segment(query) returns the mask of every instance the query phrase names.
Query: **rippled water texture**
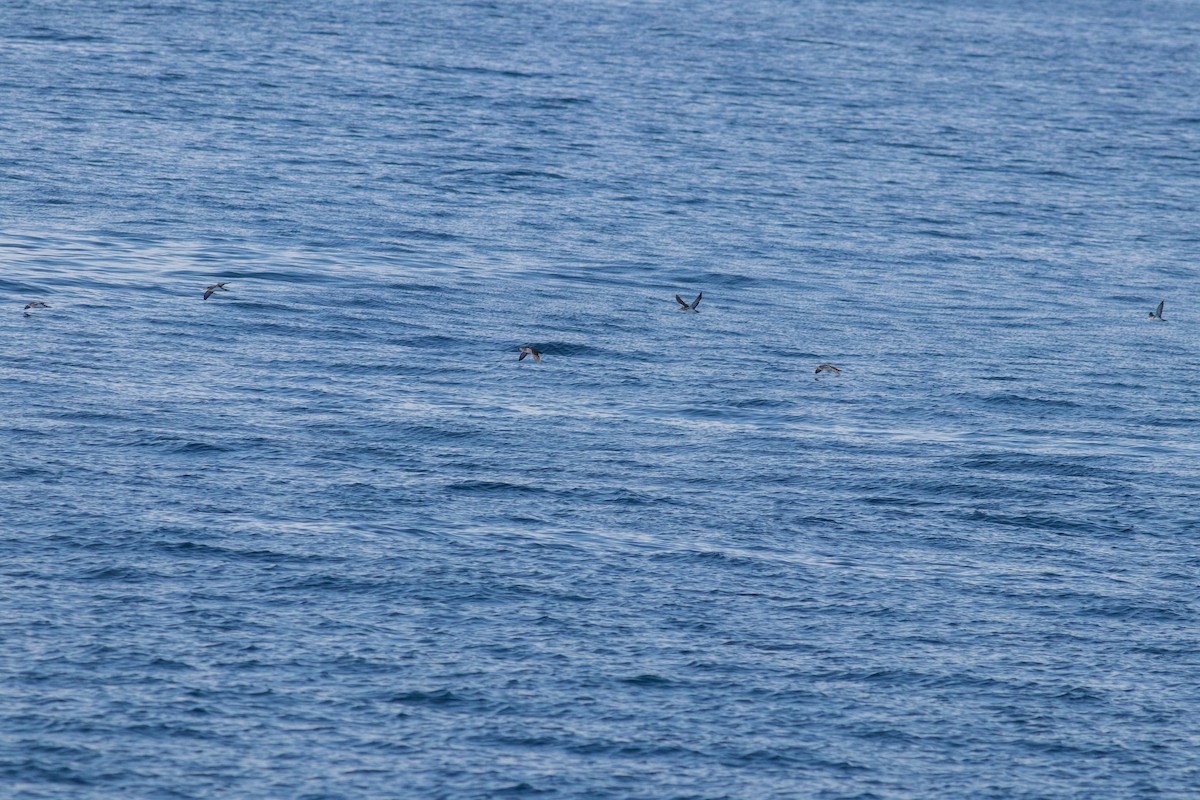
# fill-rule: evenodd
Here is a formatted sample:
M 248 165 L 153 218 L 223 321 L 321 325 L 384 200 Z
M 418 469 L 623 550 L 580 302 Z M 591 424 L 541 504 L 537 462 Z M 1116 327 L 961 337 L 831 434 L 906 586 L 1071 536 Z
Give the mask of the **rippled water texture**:
M 421 2 L 46 2 L 0 7 L 0 500 L 0 796 L 7 798 L 1081 798 L 1193 798 L 1200 783 L 1197 493 L 1200 489 L 1196 270 L 1200 119 L 1200 6 L 1189 2 Z M 704 291 L 698 314 L 681 313 L 672 298 Z M 523 343 L 543 351 L 543 363 L 515 359 Z M 1165 323 L 1145 318 L 1165 298 Z M 232 289 L 200 299 L 214 280 Z

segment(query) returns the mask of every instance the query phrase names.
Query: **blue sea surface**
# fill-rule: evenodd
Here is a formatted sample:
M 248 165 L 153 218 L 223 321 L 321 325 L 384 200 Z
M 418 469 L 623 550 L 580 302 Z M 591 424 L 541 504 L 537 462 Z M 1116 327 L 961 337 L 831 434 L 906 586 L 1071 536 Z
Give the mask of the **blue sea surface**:
M 1188 799 L 1200 796 L 1200 208 L 1200 5 L 1186 0 L 943 1 L 295 0 L 5 0 L 0 10 L 0 798 L 451 798 Z M 681 313 L 673 298 L 704 292 L 698 313 Z M 535 345 L 543 362 L 517 361 L 517 346 Z M 1165 298 L 1165 322 L 1146 317 Z

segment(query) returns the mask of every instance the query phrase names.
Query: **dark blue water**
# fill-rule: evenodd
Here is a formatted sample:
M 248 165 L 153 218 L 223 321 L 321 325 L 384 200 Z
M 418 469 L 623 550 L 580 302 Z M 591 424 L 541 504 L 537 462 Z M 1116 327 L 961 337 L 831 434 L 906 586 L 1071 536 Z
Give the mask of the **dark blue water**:
M 9 1 L 0 6 L 0 571 L 0 796 L 7 798 L 1195 798 L 1200 781 L 1200 404 L 1196 262 L 1200 256 L 1200 6 L 1190 2 L 482 2 Z M 702 292 L 700 314 L 681 314 L 672 298 Z M 522 343 L 542 350 L 543 364 L 515 360 Z M 1145 316 L 1164 297 L 1166 323 Z M 233 290 L 200 300 L 214 280 Z M 824 361 L 843 374 L 813 379 Z

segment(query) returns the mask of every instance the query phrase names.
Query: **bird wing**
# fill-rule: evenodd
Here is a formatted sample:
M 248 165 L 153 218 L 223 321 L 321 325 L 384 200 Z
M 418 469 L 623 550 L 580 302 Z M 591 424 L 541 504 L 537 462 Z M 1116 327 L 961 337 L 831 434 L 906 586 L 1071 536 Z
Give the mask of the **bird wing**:
M 206 300 L 213 294 L 215 290 L 211 287 L 206 289 L 203 295 L 203 299 Z
M 677 294 L 675 297 L 676 301 L 685 309 L 689 309 L 689 305 Z
M 693 302 L 690 307 L 692 310 L 696 310 L 700 301 L 702 297 L 702 291 L 696 298 Z
M 1155 314 L 1158 317 L 1162 318 L 1163 308 L 1165 303 L 1165 299 L 1158 304 Z
M 522 350 L 518 358 L 518 362 L 524 359 L 528 354 L 525 350 Z
M 530 353 L 535 361 L 535 362 L 540 363 L 541 361 L 540 355 L 538 352 L 534 351 Z

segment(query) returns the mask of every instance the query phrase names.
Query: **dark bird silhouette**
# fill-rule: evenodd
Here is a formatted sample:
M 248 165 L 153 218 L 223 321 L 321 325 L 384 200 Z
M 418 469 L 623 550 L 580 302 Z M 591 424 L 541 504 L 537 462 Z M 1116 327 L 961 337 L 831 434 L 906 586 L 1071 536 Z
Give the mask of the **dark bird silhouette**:
M 31 309 L 44 308 L 49 308 L 49 305 L 41 301 L 34 301 L 29 303 L 24 306 L 24 310 L 27 311 Z
M 203 295 L 203 299 L 206 300 L 215 292 L 220 291 L 230 291 L 226 286 L 225 282 L 220 282 L 206 287 Z
M 522 360 L 527 356 L 532 356 L 534 361 L 540 363 L 541 361 L 540 352 L 532 346 L 521 346 L 518 348 L 521 353 L 518 358 L 518 362 Z
M 680 311 L 696 311 L 702 297 L 702 291 L 690 305 L 681 298 L 679 294 L 676 294 L 675 299 L 681 306 Z
M 838 368 L 829 364 L 821 364 L 815 369 L 815 373 L 819 374 L 822 373 L 828 373 L 834 375 L 839 375 L 842 371 Z
M 1165 300 L 1162 300 L 1158 305 L 1155 311 L 1149 312 L 1147 319 L 1156 319 L 1161 321 L 1165 321 L 1163 315 L 1162 317 Z

